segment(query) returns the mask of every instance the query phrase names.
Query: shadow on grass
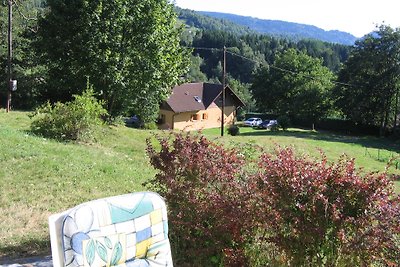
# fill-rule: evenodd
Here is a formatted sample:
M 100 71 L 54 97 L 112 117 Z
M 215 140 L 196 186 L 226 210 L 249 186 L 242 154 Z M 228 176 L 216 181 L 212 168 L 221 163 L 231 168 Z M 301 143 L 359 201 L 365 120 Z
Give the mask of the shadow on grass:
M 396 141 L 386 138 L 381 138 L 370 136 L 355 136 L 332 133 L 331 132 L 317 131 L 299 129 L 299 130 L 294 129 L 290 129 L 285 131 L 272 131 L 261 129 L 253 129 L 251 131 L 240 133 L 240 136 L 266 136 L 270 137 L 277 136 L 281 136 L 320 141 L 335 142 L 353 144 L 360 145 L 367 148 L 382 149 L 397 153 L 400 153 L 400 143 Z
M 13 246 L 14 245 L 8 246 L 0 246 L 0 264 L 4 261 L 14 260 L 15 259 L 31 257 L 36 256 L 43 256 L 50 255 L 51 253 L 50 241 L 46 240 L 31 239 L 26 241 L 22 242 L 17 245 Z

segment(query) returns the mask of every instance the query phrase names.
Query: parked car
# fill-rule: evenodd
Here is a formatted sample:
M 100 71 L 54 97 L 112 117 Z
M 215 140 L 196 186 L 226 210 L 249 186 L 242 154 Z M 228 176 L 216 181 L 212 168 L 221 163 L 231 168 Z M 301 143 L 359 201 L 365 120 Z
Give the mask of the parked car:
M 258 128 L 263 129 L 271 129 L 273 127 L 278 125 L 278 124 L 277 120 L 267 120 L 263 121 L 260 125 L 259 123 Z
M 132 116 L 124 119 L 125 125 L 129 127 L 139 128 L 143 127 L 143 124 L 139 117 L 135 115 Z
M 262 123 L 262 119 L 260 118 L 252 117 L 254 118 L 250 118 L 244 121 L 244 125 L 247 126 L 255 127 Z

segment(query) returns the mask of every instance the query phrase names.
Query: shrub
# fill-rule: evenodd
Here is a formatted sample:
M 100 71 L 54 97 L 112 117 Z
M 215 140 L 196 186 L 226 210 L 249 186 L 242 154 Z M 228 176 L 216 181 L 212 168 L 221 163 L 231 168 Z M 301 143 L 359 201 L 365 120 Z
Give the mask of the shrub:
M 277 119 L 278 122 L 280 127 L 285 131 L 290 125 L 291 123 L 289 117 L 285 115 L 281 115 L 283 116 L 279 116 Z
M 318 160 L 296 155 L 292 149 L 277 147 L 274 153 L 263 153 L 258 161 L 258 169 L 254 170 L 254 162 L 246 162 L 243 151 L 228 149 L 209 141 L 205 137 L 179 133 L 173 133 L 165 137 L 157 137 L 157 145 L 149 139 L 147 151 L 152 165 L 158 170 L 158 174 L 146 184 L 152 190 L 156 191 L 165 197 L 169 208 L 170 232 L 176 265 L 203 266 L 367 266 L 373 264 L 379 264 L 385 266 L 398 266 L 400 262 L 400 243 L 399 239 L 400 211 L 399 198 L 394 196 L 391 182 L 385 173 L 381 174 L 372 173 L 363 175 L 358 174 L 354 165 L 354 159 L 340 158 L 338 162 L 329 164 L 324 155 Z
M 234 124 L 230 125 L 227 129 L 228 134 L 229 134 L 233 136 L 235 136 L 239 134 L 239 130 L 240 131 L 238 126 Z
M 247 213 L 246 204 L 247 188 L 242 176 L 243 157 L 239 156 L 235 150 L 226 149 L 209 141 L 204 136 L 192 136 L 188 133 L 173 133 L 168 137 L 156 137 L 161 148 L 157 151 L 149 139 L 147 151 L 152 165 L 159 171 L 155 178 L 146 184 L 152 190 L 156 191 L 166 198 L 169 211 L 170 236 L 174 255 L 174 263 L 179 266 L 183 265 L 194 266 L 215 266 L 219 264 L 238 266 L 246 265 L 243 250 L 245 242 L 242 230 L 250 230 L 252 227 L 244 227 L 250 217 Z
M 112 126 L 117 126 L 117 127 L 121 126 L 125 126 L 125 124 L 124 117 L 120 116 L 107 116 L 104 121 L 105 121 L 106 124 Z
M 395 262 L 399 263 L 398 253 L 399 245 L 395 239 L 399 232 L 399 215 L 400 210 L 398 198 L 394 198 L 391 183 L 385 174 L 368 174 L 363 176 L 357 175 L 353 159 L 341 158 L 337 163 L 329 165 L 324 155 L 319 162 L 305 157 L 296 157 L 292 148 L 277 149 L 276 155 L 264 154 L 259 163 L 259 174 L 254 177 L 250 186 L 254 192 L 253 211 L 260 227 L 266 234 L 266 240 L 282 250 L 287 257 L 291 266 L 338 266 L 367 266 L 373 263 L 380 262 L 385 265 Z
M 143 124 L 143 128 L 149 130 L 157 130 L 158 128 L 157 124 L 154 122 L 148 122 Z
M 79 140 L 81 141 L 91 139 L 93 138 L 92 132 L 95 126 L 102 124 L 101 116 L 107 115 L 107 111 L 102 106 L 103 103 L 98 101 L 94 96 L 93 89 L 89 88 L 81 95 L 74 95 L 74 100 L 70 102 L 64 103 L 57 102 L 56 104 L 52 105 L 48 103 L 38 108 L 30 117 L 34 120 L 31 124 L 31 130 L 46 137 L 62 140 Z

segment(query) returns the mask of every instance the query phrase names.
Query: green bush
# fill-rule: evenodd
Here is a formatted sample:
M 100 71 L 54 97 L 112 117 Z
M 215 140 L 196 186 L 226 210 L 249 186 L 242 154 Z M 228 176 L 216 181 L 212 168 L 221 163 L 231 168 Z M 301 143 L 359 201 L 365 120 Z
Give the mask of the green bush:
M 157 130 L 158 128 L 157 124 L 154 122 L 148 122 L 143 124 L 143 128 L 149 130 Z
M 107 125 L 114 126 L 125 126 L 125 122 L 123 117 L 121 116 L 107 116 L 106 120 L 105 118 L 105 122 Z
M 31 127 L 32 132 L 39 134 L 45 137 L 63 140 L 76 140 L 83 141 L 93 139 L 93 131 L 96 126 L 103 123 L 101 117 L 107 115 L 107 111 L 103 107 L 103 103 L 97 100 L 94 96 L 93 89 L 89 88 L 81 95 L 74 95 L 74 101 L 63 103 L 58 102 L 52 106 L 49 102 L 36 109 L 34 113 L 30 116 L 33 120 Z
M 233 135 L 231 136 L 235 136 L 239 134 L 239 127 L 236 125 L 233 124 L 229 126 L 227 130 L 228 134 Z
M 277 119 L 279 126 L 284 130 L 285 130 L 289 127 L 291 123 L 289 117 L 285 115 L 281 115 L 283 116 L 279 116 Z

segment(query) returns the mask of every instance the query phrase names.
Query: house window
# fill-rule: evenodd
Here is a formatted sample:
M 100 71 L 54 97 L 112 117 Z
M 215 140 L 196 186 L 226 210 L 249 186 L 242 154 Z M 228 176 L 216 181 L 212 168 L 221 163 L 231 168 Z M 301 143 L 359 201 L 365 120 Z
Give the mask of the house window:
M 203 113 L 202 115 L 202 119 L 205 120 L 209 119 L 208 118 L 208 113 Z
M 202 101 L 200 97 L 198 96 L 194 96 L 195 101 L 199 103 L 203 102 Z
M 165 114 L 160 114 L 158 120 L 157 119 L 157 124 L 164 124 L 166 122 L 166 118 Z
M 191 117 L 192 122 L 193 121 L 200 120 L 200 114 L 192 114 Z

